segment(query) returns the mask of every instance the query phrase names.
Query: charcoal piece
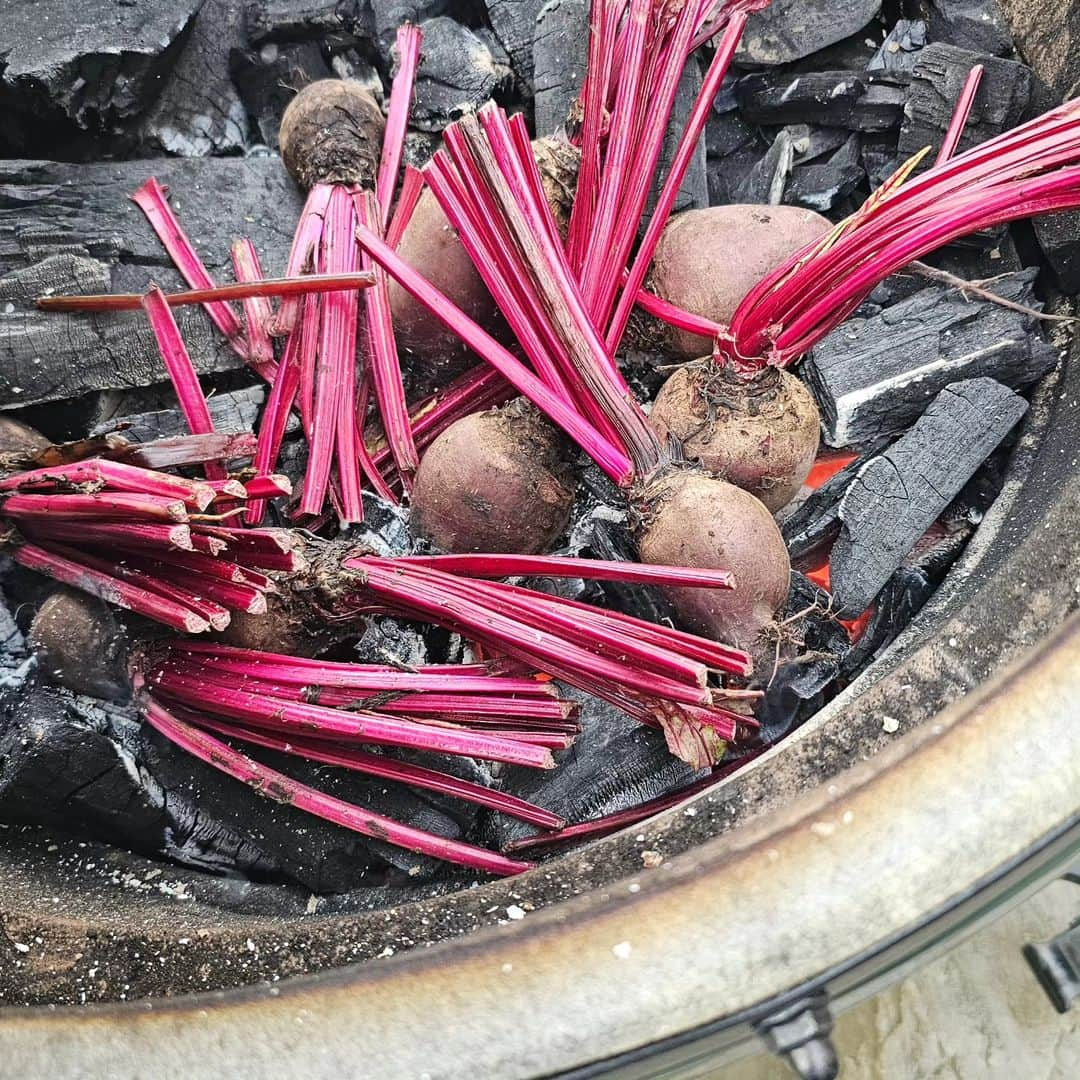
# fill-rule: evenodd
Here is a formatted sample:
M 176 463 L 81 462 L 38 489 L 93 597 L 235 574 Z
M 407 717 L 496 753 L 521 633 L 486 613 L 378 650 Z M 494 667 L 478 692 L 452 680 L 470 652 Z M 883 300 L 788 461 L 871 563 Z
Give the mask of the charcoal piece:
M 549 0 L 537 13 L 532 42 L 532 76 L 535 131 L 540 136 L 552 134 L 561 129 L 578 94 L 586 67 L 588 40 L 588 7 L 582 0 Z
M 15 693 L 21 690 L 36 668 L 36 660 L 25 636 L 20 629 L 3 595 L 0 593 L 0 702 L 6 701 L 14 697 Z M 3 763 L 0 759 L 0 780 L 3 774 Z
M 801 371 L 820 407 L 826 443 L 836 447 L 857 445 L 903 431 L 946 384 L 985 375 L 1017 389 L 1031 384 L 1056 365 L 1056 350 L 1038 334 L 1035 318 L 985 300 L 968 299 L 951 286 L 932 285 L 869 319 L 852 318 L 816 346 Z M 1037 270 L 1033 268 L 994 281 L 990 288 L 1004 299 L 1039 310 L 1032 286 Z
M 738 82 L 736 92 L 743 118 L 753 123 L 772 125 L 811 123 L 860 131 L 881 131 L 896 127 L 901 121 L 907 96 L 906 88 L 888 77 L 843 70 L 797 74 L 779 70 L 748 74 Z
M 111 0 L 90 0 L 74 5 L 65 0 L 15 0 L 4 5 L 5 26 L 0 56 L 0 145 L 6 144 L 9 153 L 52 152 L 63 156 L 68 138 L 75 131 L 106 136 L 127 130 L 155 99 L 162 77 L 174 60 L 184 33 L 201 6 L 201 0 L 181 0 L 180 4 L 154 0 L 138 4 L 116 3 Z
M 484 103 L 505 93 L 511 82 L 511 70 L 497 62 L 490 49 L 473 31 L 449 18 L 440 16 L 421 23 L 424 39 L 421 61 L 417 76 L 415 98 L 411 120 L 414 126 L 426 131 L 439 131 L 463 116 L 474 112 Z
M 782 129 L 765 155 L 749 170 L 733 192 L 735 202 L 764 205 L 776 205 L 780 203 L 792 172 L 794 153 L 793 141 L 787 129 Z
M 764 697 L 755 705 L 754 714 L 760 725 L 758 737 L 766 746 L 777 742 L 812 716 L 825 702 L 839 674 L 851 646 L 848 634 L 831 612 L 831 599 L 828 593 L 802 574 L 793 571 L 790 593 L 780 617 L 783 621 L 776 662 L 769 670 L 757 672 L 753 685 L 764 690 Z
M 374 25 L 372 7 L 377 11 L 385 6 L 380 3 L 372 5 L 360 0 L 259 0 L 247 4 L 244 15 L 244 24 L 247 40 L 257 48 L 266 43 L 288 43 L 306 41 L 316 41 L 329 44 L 354 43 L 359 39 L 372 37 Z M 397 4 L 403 11 L 409 5 Z
M 910 74 L 920 52 L 927 43 L 927 27 L 925 21 L 900 19 L 895 24 L 867 66 L 867 71 L 878 71 L 896 74 Z
M 774 0 L 770 6 L 751 15 L 736 57 L 736 62 L 743 65 L 773 65 L 784 64 L 807 56 L 857 33 L 872 21 L 881 8 L 881 0 L 853 0 L 840 4 L 830 0 Z
M 484 0 L 491 28 L 508 55 L 510 64 L 517 79 L 524 88 L 529 89 L 533 86 L 533 44 L 539 16 L 544 0 Z
M 1080 294 L 1080 211 L 1041 216 L 1033 220 L 1034 231 L 1040 247 L 1057 278 L 1058 284 L 1062 291 L 1069 294 Z
M 800 560 L 817 551 L 835 537 L 840 528 L 839 505 L 841 499 L 857 473 L 872 455 L 865 453 L 840 470 L 808 495 L 786 516 L 781 524 L 781 530 L 792 560 Z
M 643 221 L 646 227 L 668 172 L 702 85 L 701 67 L 693 56 L 680 77 L 671 115 L 658 161 L 656 178 L 653 184 Z M 693 208 L 702 208 L 709 205 L 705 140 L 699 139 L 672 207 L 675 212 Z
M 709 158 L 725 157 L 755 143 L 758 137 L 754 128 L 743 120 L 736 109 L 720 111 L 714 107 L 708 119 L 705 134 L 706 151 Z
M 333 76 L 318 45 L 312 42 L 278 46 L 269 42 L 256 49 L 234 49 L 230 54 L 230 69 L 234 83 L 238 88 L 246 111 L 253 119 L 259 140 L 268 147 L 276 148 L 281 117 L 295 93 L 312 82 Z
M 958 145 L 958 152 L 962 152 L 1020 123 L 1026 114 L 1032 94 L 1033 78 L 1031 70 L 1023 64 L 980 54 L 935 41 L 921 51 L 914 66 L 897 150 L 903 160 L 927 146 L 940 146 L 969 72 L 975 64 L 982 63 L 985 69 L 967 122 Z M 927 169 L 933 162 L 934 156 L 931 152 L 921 166 Z
M 1002 57 L 1010 53 L 1013 47 L 1012 34 L 996 0 L 922 0 L 921 4 L 928 22 L 930 38 L 936 42 L 943 42 L 973 51 Z
M 844 129 L 823 127 L 807 124 L 789 125 L 785 130 L 791 138 L 794 155 L 793 160 L 795 165 L 811 164 L 820 159 L 824 159 L 847 144 L 851 137 Z
M 104 435 L 119 430 L 131 442 L 141 443 L 189 434 L 189 430 L 183 417 L 175 407 L 135 414 L 115 413 L 104 418 L 89 431 L 90 436 Z M 226 435 L 253 431 L 261 408 L 266 397 L 266 389 L 260 385 L 211 395 L 206 399 L 215 430 Z M 286 431 L 299 431 L 299 421 L 292 417 Z
M 390 503 L 374 493 L 366 490 L 362 493 L 363 507 L 363 523 L 349 528 L 348 536 L 351 540 L 383 557 L 398 557 L 414 554 L 418 545 L 409 529 L 409 512 L 403 505 Z
M 533 801 L 574 823 L 620 811 L 686 786 L 706 772 L 697 771 L 668 752 L 663 732 L 631 719 L 611 705 L 561 686 L 562 696 L 583 702 L 579 719 L 583 729 L 570 749 L 555 754 L 559 767 L 552 772 L 510 766 L 502 771 L 502 788 L 511 794 Z M 491 815 L 489 830 L 494 845 L 501 847 L 509 841 L 534 833 L 536 827 L 498 815 Z
M 861 468 L 842 499 L 839 510 L 842 528 L 830 556 L 830 577 L 838 613 L 853 618 L 866 609 L 922 535 L 1027 410 L 1026 400 L 993 379 L 983 377 L 957 382 L 943 389 L 908 433 Z
M 739 194 L 750 172 L 757 168 L 762 160 L 772 148 L 761 143 L 756 136 L 753 142 L 723 157 L 709 158 L 707 162 L 709 195 L 710 205 L 724 205 L 738 203 L 740 199 Z
M 253 240 L 268 275 L 282 272 L 303 198 L 276 158 L 164 158 L 153 162 L 104 162 L 81 165 L 36 161 L 0 162 L 0 202 L 5 207 L 0 229 L 0 408 L 75 397 L 97 390 L 150 385 L 166 378 L 153 338 L 142 312 L 71 315 L 37 312 L 31 297 L 45 292 L 144 291 L 151 280 L 173 290 L 183 285 L 143 215 L 128 197 L 152 174 L 169 187 L 177 213 L 216 281 L 231 281 L 230 244 L 240 231 Z M 242 363 L 200 309 L 188 307 L 176 314 L 196 368 L 203 373 L 237 368 Z
M 440 662 L 442 658 L 433 656 L 429 650 L 427 636 L 420 627 L 403 623 L 391 618 L 369 616 L 356 628 L 362 632 L 355 643 L 353 658 L 356 662 L 395 666 L 406 670 L 431 663 Z
M 141 125 L 142 140 L 153 150 L 184 156 L 240 153 L 245 149 L 249 136 L 247 111 L 230 76 L 229 57 L 230 49 L 242 47 L 246 40 L 243 28 L 243 0 L 204 0 L 174 66 L 164 79 L 161 93 Z
M 901 565 L 891 576 L 876 598 L 871 615 L 861 634 L 842 663 L 839 677 L 845 683 L 850 682 L 904 630 L 933 593 L 936 586 L 922 568 Z
M 427 20 L 442 16 L 455 9 L 451 0 L 369 0 L 372 14 L 372 33 L 384 62 L 388 66 L 398 27 L 407 22 L 423 24 Z M 426 26 L 424 32 L 424 52 L 429 46 L 429 36 Z
M 825 213 L 833 209 L 843 200 L 853 194 L 865 177 L 864 170 L 860 160 L 860 135 L 852 134 L 844 143 L 824 160 L 794 167 L 784 192 L 783 202 Z
M 902 163 L 897 148 L 898 132 L 887 132 L 863 133 L 860 142 L 860 159 L 871 189 L 876 189 L 894 174 Z

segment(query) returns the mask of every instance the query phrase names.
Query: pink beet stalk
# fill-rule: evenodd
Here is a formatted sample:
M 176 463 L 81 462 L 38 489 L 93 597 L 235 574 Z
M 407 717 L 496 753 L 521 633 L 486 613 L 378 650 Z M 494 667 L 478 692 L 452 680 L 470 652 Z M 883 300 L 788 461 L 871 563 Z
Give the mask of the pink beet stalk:
M 285 278 L 293 278 L 305 273 L 317 264 L 317 254 L 325 216 L 328 208 L 331 189 L 330 185 L 317 184 L 309 192 L 293 241 L 285 272 Z M 273 335 L 282 336 L 291 333 L 300 314 L 301 297 L 289 297 L 283 301 L 269 328 Z
M 129 445 L 111 454 L 112 458 L 120 458 L 129 463 L 133 463 L 145 468 L 158 470 L 173 467 L 202 464 L 209 462 L 252 457 L 256 448 L 256 438 L 250 433 L 230 434 L 219 433 L 211 435 L 182 436 L 159 439 L 149 443 Z
M 407 165 L 404 171 L 402 182 L 394 212 L 387 229 L 385 238 L 388 245 L 396 250 L 423 191 L 423 175 L 415 167 Z
M 381 158 L 377 177 L 375 193 L 380 211 L 379 229 L 386 230 L 390 220 L 390 211 L 401 162 L 416 73 L 419 64 L 422 35 L 419 27 L 407 24 L 398 28 L 396 38 L 398 69 L 392 84 Z
M 684 310 L 641 287 L 634 298 L 636 305 L 649 314 L 675 328 L 709 338 L 716 338 L 725 332 L 725 327 L 706 318 Z M 622 317 L 617 311 L 616 320 Z M 617 326 L 617 321 L 611 325 Z
M 130 493 L 101 492 L 87 495 L 72 494 L 50 495 L 13 495 L 6 498 L 0 508 L 4 515 L 16 518 L 88 518 L 122 520 L 140 516 L 152 520 L 187 522 L 188 518 L 187 509 L 182 501 L 159 496 Z
M 211 766 L 241 781 L 261 795 L 288 804 L 364 835 L 414 851 L 496 875 L 511 875 L 529 868 L 529 864 L 515 861 L 482 848 L 430 834 L 329 796 L 255 761 L 204 731 L 183 722 L 171 714 L 166 707 L 152 697 L 146 697 L 144 704 L 144 714 L 148 723 L 168 739 Z
M 144 298 L 143 302 L 164 363 L 177 394 L 182 412 L 193 434 L 209 434 L 214 432 L 213 423 L 193 365 L 171 311 L 160 289 L 153 285 Z M 209 480 L 227 479 L 227 472 L 219 462 L 208 462 L 205 467 Z
M 365 310 L 368 334 L 368 366 L 384 431 L 397 470 L 407 488 L 419 464 L 419 457 L 413 441 L 408 407 L 397 353 L 386 274 L 378 270 L 376 286 L 365 296 Z M 358 198 L 356 208 L 358 222 L 376 230 L 379 220 L 380 208 L 373 195 L 369 192 Z M 362 263 L 366 270 L 373 266 L 369 255 L 364 253 Z
M 248 363 L 267 383 L 272 383 L 277 373 L 273 344 L 268 329 L 273 312 L 269 299 L 265 297 L 249 297 L 242 301 L 249 350 Z M 262 281 L 265 277 L 255 246 L 250 239 L 242 238 L 234 242 L 231 251 L 234 273 L 239 283 L 252 283 Z
M 943 164 L 953 157 L 968 121 L 970 114 L 984 71 L 984 65 L 977 64 L 972 67 L 967 77 L 936 160 L 936 164 Z
M 213 281 L 168 203 L 165 190 L 155 178 L 150 178 L 131 198 L 143 212 L 177 268 L 192 289 L 209 289 L 214 287 Z M 203 305 L 209 316 L 237 353 L 246 360 L 248 352 L 247 343 L 244 339 L 240 322 L 233 309 L 226 302 L 214 301 Z
M 115 605 L 133 611 L 185 633 L 200 633 L 209 629 L 209 623 L 193 610 L 163 596 L 119 579 L 83 564 L 76 552 L 58 545 L 48 548 L 31 544 L 22 544 L 11 553 L 14 560 L 21 565 Z

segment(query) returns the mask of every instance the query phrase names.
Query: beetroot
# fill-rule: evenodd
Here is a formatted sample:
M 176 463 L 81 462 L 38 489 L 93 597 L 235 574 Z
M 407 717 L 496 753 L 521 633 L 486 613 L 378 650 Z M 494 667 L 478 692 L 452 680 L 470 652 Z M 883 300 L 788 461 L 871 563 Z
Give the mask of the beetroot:
M 649 417 L 662 441 L 672 437 L 679 442 L 686 457 L 701 464 L 706 470 L 755 495 L 774 513 L 787 504 L 798 492 L 815 459 L 819 443 L 820 416 L 811 394 L 797 376 L 770 366 L 748 375 L 737 373 L 731 365 L 717 364 L 709 357 L 679 369 L 661 388 Z
M 790 561 L 781 533 L 765 506 L 748 492 L 694 469 L 666 472 L 647 483 L 641 493 L 645 506 L 638 537 L 639 553 L 644 562 L 692 567 L 722 567 L 734 573 L 736 587 L 731 591 L 673 588 L 665 590 L 688 629 L 750 650 L 771 622 L 789 592 Z
M 279 141 L 282 158 L 287 169 L 301 187 L 308 189 L 319 183 L 357 184 L 365 188 L 373 188 L 378 168 L 384 129 L 383 115 L 373 95 L 354 80 L 324 79 L 310 84 L 300 91 L 285 110 L 279 130 Z
M 504 407 L 463 417 L 439 436 L 422 457 L 412 493 L 412 524 L 415 531 L 443 551 L 456 553 L 481 552 L 539 553 L 546 550 L 567 527 L 574 494 L 573 474 L 566 460 L 565 439 L 526 402 L 517 398 Z
M 831 229 L 831 222 L 813 211 L 791 206 L 729 205 L 690 210 L 672 216 L 661 234 L 647 282 L 649 290 L 679 308 L 723 325 L 729 322 L 740 300 L 757 282 L 796 251 Z M 711 352 L 711 340 L 674 328 L 664 328 L 663 339 L 667 354 L 682 360 L 691 360 Z

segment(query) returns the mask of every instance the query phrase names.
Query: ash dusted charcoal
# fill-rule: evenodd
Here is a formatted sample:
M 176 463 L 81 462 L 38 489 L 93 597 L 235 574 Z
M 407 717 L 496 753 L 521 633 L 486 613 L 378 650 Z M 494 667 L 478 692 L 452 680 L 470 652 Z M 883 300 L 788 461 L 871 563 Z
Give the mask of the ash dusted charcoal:
M 1025 118 L 1032 95 L 1033 75 L 1029 68 L 1017 62 L 982 55 L 951 45 L 934 42 L 921 51 L 914 66 L 898 144 L 899 155 L 905 159 L 927 146 L 939 147 L 971 68 L 981 62 L 984 71 L 968 120 L 958 145 L 958 152 L 962 152 L 1016 126 Z M 930 153 L 922 165 L 926 169 L 933 163 L 934 155 Z
M 319 46 L 312 41 L 279 46 L 269 42 L 256 49 L 233 49 L 230 54 L 230 70 L 234 84 L 238 87 L 246 111 L 253 118 L 259 140 L 268 147 L 277 148 L 278 132 L 282 114 L 296 92 L 319 79 L 332 77 L 333 72 L 325 60 Z
M 973 51 L 996 56 L 1005 56 L 1013 50 L 1013 40 L 1011 30 L 996 0 L 919 0 L 928 22 L 931 39 L 936 42 L 943 42 Z
M 491 27 L 506 53 L 515 76 L 521 85 L 527 89 L 533 86 L 533 42 L 539 16 L 544 0 L 483 0 Z
M 80 396 L 94 390 L 151 385 L 166 377 L 151 333 L 142 312 L 72 315 L 38 312 L 31 294 L 84 292 L 92 280 L 92 291 L 143 292 L 152 280 L 168 290 L 185 287 L 142 213 L 128 197 L 153 174 L 172 191 L 172 203 L 215 281 L 231 281 L 230 247 L 240 227 L 256 246 L 267 274 L 282 272 L 303 198 L 277 160 L 264 158 L 164 158 L 153 162 L 105 162 L 80 165 L 38 161 L 0 162 L 0 199 L 6 207 L 0 229 L 0 408 Z M 199 308 L 178 309 L 177 319 L 196 368 L 203 373 L 238 368 L 241 362 Z
M 588 9 L 583 0 L 548 0 L 537 13 L 532 42 L 532 76 L 535 131 L 538 136 L 553 134 L 563 127 L 581 86 L 586 66 L 588 42 Z
M 64 0 L 22 0 L 4 6 L 5 25 L 0 63 L 0 145 L 6 145 L 8 153 L 69 155 L 74 148 L 69 139 L 79 133 L 106 137 L 130 131 L 136 119 L 151 105 L 159 90 L 161 78 L 175 60 L 186 31 L 201 6 L 201 0 L 151 0 L 136 5 L 97 0 L 72 5 Z
M 793 141 L 787 129 L 782 129 L 777 135 L 768 151 L 747 172 L 734 190 L 734 201 L 747 204 L 776 205 L 780 203 L 792 172 L 794 155 Z
M 426 131 L 439 131 L 462 116 L 475 112 L 486 101 L 499 97 L 508 90 L 512 80 L 510 69 L 497 62 L 488 45 L 473 31 L 449 18 L 441 16 L 423 21 L 423 49 L 416 84 L 415 100 L 411 120 L 414 126 Z
M 0 703 L 12 699 L 20 692 L 36 669 L 37 663 L 33 651 L 19 627 L 4 596 L 0 593 Z M 0 763 L 0 779 L 3 774 L 3 767 Z
M 736 92 L 743 118 L 753 123 L 772 125 L 814 123 L 860 131 L 881 131 L 896 127 L 901 121 L 907 96 L 906 88 L 887 77 L 844 70 L 806 73 L 794 73 L 779 70 L 751 74 L 743 77 L 737 85 Z
M 709 158 L 724 158 L 756 143 L 758 135 L 754 127 L 743 120 L 734 104 L 730 108 L 720 109 L 716 102 L 707 122 L 705 134 L 706 151 Z M 804 134 L 808 137 L 811 129 L 808 125 L 791 129 L 799 133 L 795 141 Z
M 184 417 L 174 408 L 164 408 L 153 411 L 131 414 L 115 411 L 95 424 L 89 432 L 91 437 L 103 435 L 120 430 L 127 440 L 135 444 L 190 434 Z M 208 408 L 215 431 L 225 434 L 236 434 L 253 431 L 260 411 L 266 398 L 266 389 L 262 386 L 253 386 L 221 393 L 207 397 Z M 292 417 L 286 432 L 299 432 L 299 420 Z
M 1057 351 L 1039 335 L 1035 318 L 983 299 L 968 298 L 949 286 L 933 285 L 869 318 L 853 318 L 816 346 L 801 370 L 821 409 L 825 442 L 835 447 L 857 445 L 902 432 L 945 385 L 963 379 L 986 375 L 1014 388 L 1027 387 L 1055 366 Z M 1037 310 L 1041 307 L 1033 292 L 1036 267 L 995 280 L 990 288 L 1004 299 Z
M 244 24 L 247 40 L 257 48 L 266 43 L 284 43 L 315 41 L 330 45 L 355 44 L 357 40 L 373 37 L 374 27 L 373 9 L 376 13 L 388 6 L 380 0 L 372 5 L 359 0 L 283 0 L 254 0 L 245 7 Z
M 927 26 L 924 21 L 900 19 L 895 24 L 867 66 L 868 71 L 887 72 L 893 74 L 910 74 L 921 50 L 927 45 Z
M 751 15 L 735 61 L 744 65 L 776 65 L 790 63 L 837 43 L 867 27 L 877 16 L 882 6 L 880 0 L 850 0 L 839 5 L 832 0 L 773 0 L 770 6 Z
M 372 0 L 362 7 L 370 7 L 373 18 L 370 36 L 373 37 L 387 67 L 398 29 L 404 23 L 422 23 L 427 20 L 446 15 L 455 9 L 452 0 Z M 427 39 L 427 32 L 425 28 L 425 43 Z
M 1057 278 L 1058 285 L 1063 292 L 1070 294 L 1080 293 L 1080 212 L 1075 211 L 1042 216 L 1033 220 L 1035 234 L 1041 249 Z
M 579 719 L 583 730 L 570 749 L 556 753 L 558 767 L 549 773 L 512 766 L 501 770 L 501 787 L 505 792 L 530 800 L 574 823 L 620 811 L 677 790 L 705 774 L 669 754 L 662 731 L 639 724 L 612 706 L 560 685 L 560 696 L 583 702 Z M 535 832 L 535 826 L 492 813 L 484 830 L 491 845 L 497 847 Z
M 174 66 L 164 80 L 161 92 L 142 124 L 142 140 L 154 150 L 184 156 L 239 153 L 244 150 L 249 138 L 247 111 L 230 76 L 229 57 L 231 49 L 242 47 L 246 40 L 243 28 L 244 0 L 204 0 Z
M 840 503 L 841 530 L 830 557 L 830 577 L 838 613 L 852 618 L 864 611 L 929 527 L 989 455 L 1019 421 L 1028 407 L 1024 399 L 993 379 L 982 377 L 955 383 L 943 389 L 909 432 L 861 468 Z
M 866 178 L 860 157 L 860 136 L 853 132 L 841 146 L 819 160 L 812 161 L 794 167 L 784 193 L 784 203 L 801 206 L 823 213 L 830 211 L 851 195 Z

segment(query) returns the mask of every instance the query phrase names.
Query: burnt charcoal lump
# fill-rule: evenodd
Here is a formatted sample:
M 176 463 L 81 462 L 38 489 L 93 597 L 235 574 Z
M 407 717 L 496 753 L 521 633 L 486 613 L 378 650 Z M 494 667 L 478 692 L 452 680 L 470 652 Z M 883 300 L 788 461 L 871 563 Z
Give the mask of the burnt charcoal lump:
M 203 0 L 142 0 L 137 4 L 98 0 L 71 3 L 66 0 L 11 0 L 4 4 L 4 30 L 0 44 L 0 142 L 11 153 L 44 152 L 57 156 L 67 156 L 67 135 L 79 132 L 107 136 L 127 130 L 156 98 L 162 77 L 173 61 L 184 34 Z
M 525 88 L 531 88 L 533 79 L 533 49 L 534 35 L 543 0 L 484 0 L 490 24 L 496 36 L 508 55 L 510 63 L 516 77 Z
M 152 149 L 182 156 L 242 153 L 248 141 L 248 118 L 243 102 L 230 76 L 229 59 L 230 50 L 244 46 L 246 39 L 243 27 L 243 0 L 204 0 L 174 66 L 166 78 L 160 95 L 143 124 L 143 138 Z
M 929 24 L 930 38 L 979 52 L 1002 56 L 1011 52 L 1013 45 L 1012 34 L 996 0 L 922 0 L 922 7 Z
M 370 4 L 364 0 L 256 0 L 247 4 L 244 14 L 244 24 L 248 42 L 257 47 L 269 42 L 280 43 L 315 41 L 331 45 L 354 44 L 358 39 L 372 37 L 377 12 L 389 22 L 397 9 L 402 12 L 401 22 L 410 17 L 414 22 L 418 8 L 414 5 L 377 2 Z
M 79 316 L 38 312 L 32 297 L 47 292 L 144 292 L 151 280 L 170 290 L 184 286 L 143 215 L 128 197 L 153 174 L 170 189 L 173 206 L 212 276 L 220 282 L 231 280 L 230 245 L 240 230 L 253 240 L 268 275 L 282 273 L 303 197 L 276 158 L 166 158 L 148 162 L 104 162 L 79 165 L 39 161 L 0 161 L 0 354 L 0 409 L 77 397 L 92 391 L 150 385 L 166 378 L 152 336 L 140 311 Z M 178 321 L 196 367 L 202 373 L 238 368 L 242 363 L 199 308 L 178 311 Z
M 872 21 L 881 9 L 881 0 L 847 0 L 839 4 L 832 0 L 774 0 L 768 7 L 750 16 L 736 59 L 739 64 L 779 65 L 800 59 L 836 43 L 860 31 Z
M 767 71 L 744 76 L 737 85 L 736 95 L 744 119 L 754 123 L 773 125 L 808 123 L 871 132 L 891 129 L 900 123 L 907 94 L 906 88 L 887 77 L 844 70 L 806 73 L 794 73 L 787 71 Z
M 1031 70 L 1023 64 L 975 53 L 952 45 L 935 42 L 921 51 L 914 66 L 898 147 L 899 156 L 906 158 L 927 146 L 939 147 L 968 74 L 975 64 L 982 63 L 984 71 L 968 120 L 958 146 L 959 153 L 1021 123 L 1025 116 L 1032 96 L 1033 78 Z M 929 154 L 923 164 L 924 169 L 932 163 L 935 155 Z
M 1057 351 L 1039 335 L 1035 318 L 986 300 L 965 297 L 956 288 L 933 285 L 869 318 L 852 318 L 816 346 L 801 371 L 821 409 L 825 441 L 834 447 L 860 445 L 901 432 L 921 413 L 927 402 L 949 383 L 983 374 L 1014 388 L 1025 388 L 1054 367 Z M 1038 270 L 1031 268 L 994 281 L 988 288 L 1004 299 L 1038 311 L 1039 307 L 1032 288 Z
M 489 99 L 497 98 L 508 90 L 512 80 L 510 70 L 497 60 L 487 43 L 473 31 L 449 18 L 437 17 L 421 23 L 424 36 L 421 64 L 418 70 L 412 120 L 414 126 L 426 131 L 439 131 L 463 116 L 474 112 Z
M 861 468 L 842 499 L 839 510 L 842 527 L 830 557 L 830 577 L 838 613 L 853 618 L 865 610 L 933 522 L 1022 417 L 1028 402 L 991 378 L 976 378 L 953 384 L 942 391 L 911 430 Z
M 1070 294 L 1080 293 L 1080 211 L 1042 216 L 1033 220 L 1035 235 L 1042 250 L 1057 278 L 1059 286 L 1063 292 Z
M 927 43 L 927 29 L 925 21 L 900 19 L 889 32 L 884 41 L 867 66 L 867 70 L 894 73 L 906 73 L 910 74 L 921 50 Z
M 549 0 L 537 14 L 532 45 L 532 74 L 535 130 L 538 136 L 550 135 L 562 128 L 580 89 L 586 65 L 588 41 L 588 22 L 587 5 L 581 0 Z

